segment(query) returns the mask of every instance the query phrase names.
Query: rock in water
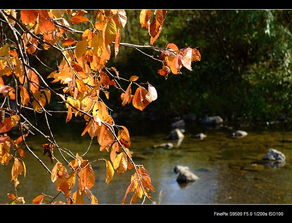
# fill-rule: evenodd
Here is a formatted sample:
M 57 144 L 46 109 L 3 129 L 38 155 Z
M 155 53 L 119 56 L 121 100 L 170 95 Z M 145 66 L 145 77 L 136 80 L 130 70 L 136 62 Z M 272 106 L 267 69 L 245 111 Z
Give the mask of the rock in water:
M 176 166 L 175 165 L 174 172 L 179 174 L 176 180 L 177 180 L 178 183 L 186 183 L 195 181 L 199 179 L 195 174 L 190 171 L 188 167 L 184 166 L 178 166 L 180 165 Z
M 152 146 L 155 148 L 161 148 L 172 149 L 174 147 L 173 143 L 163 143 L 161 144 Z
M 190 167 L 178 165 L 174 167 L 174 171 L 175 173 L 179 173 L 190 169 L 188 168 Z
M 206 138 L 208 136 L 202 133 L 198 133 L 200 134 L 196 134 L 194 137 L 199 139 L 202 140 Z
M 232 137 L 235 138 L 242 138 L 248 135 L 248 133 L 246 131 L 238 130 L 236 132 L 232 133 Z
M 207 116 L 201 120 L 201 123 L 205 125 L 219 125 L 223 124 L 223 119 L 219 116 Z
M 180 129 L 176 128 L 177 129 L 172 130 L 168 137 L 166 138 L 168 139 L 175 140 L 184 138 L 184 135 Z
M 269 149 L 267 154 L 265 154 L 265 155 L 262 159 L 266 161 L 272 161 L 281 162 L 285 162 L 286 159 L 285 155 L 281 152 L 277 150 L 270 148 L 272 149 Z

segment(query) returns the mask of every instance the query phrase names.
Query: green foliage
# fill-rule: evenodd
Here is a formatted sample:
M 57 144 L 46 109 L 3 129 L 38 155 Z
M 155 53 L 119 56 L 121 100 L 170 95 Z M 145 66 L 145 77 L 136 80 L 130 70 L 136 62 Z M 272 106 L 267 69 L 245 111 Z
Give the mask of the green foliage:
M 160 79 L 160 83 L 156 85 L 160 96 L 157 105 L 148 107 L 148 111 L 161 112 L 161 116 L 170 115 L 180 115 L 190 112 L 194 112 L 199 116 L 217 114 L 229 119 L 238 119 L 259 120 L 276 119 L 283 115 L 291 115 L 290 109 L 292 105 L 291 96 L 291 31 L 291 22 L 292 12 L 285 10 L 169 10 L 162 35 L 157 41 L 157 45 L 166 46 L 166 38 L 170 42 L 175 42 L 180 47 L 191 45 L 200 47 L 202 59 L 194 68 L 192 72 L 182 69 L 183 75 L 170 77 L 165 84 L 161 81 L 162 77 L 153 72 L 160 63 L 155 64 L 150 58 L 138 59 L 139 52 L 134 50 L 122 53 L 127 53 L 127 62 L 122 58 L 122 66 L 119 70 L 126 70 L 130 73 L 135 72 L 143 74 L 155 85 Z M 147 32 L 134 26 L 137 30 L 130 32 L 137 34 L 126 38 L 131 38 L 132 43 L 147 44 Z M 138 22 L 138 11 L 128 11 L 128 16 L 135 16 Z M 129 61 L 136 66 L 132 67 L 127 66 Z M 175 87 L 176 91 L 167 91 Z M 128 24 L 131 29 L 134 25 Z M 130 21 L 135 22 L 135 18 Z

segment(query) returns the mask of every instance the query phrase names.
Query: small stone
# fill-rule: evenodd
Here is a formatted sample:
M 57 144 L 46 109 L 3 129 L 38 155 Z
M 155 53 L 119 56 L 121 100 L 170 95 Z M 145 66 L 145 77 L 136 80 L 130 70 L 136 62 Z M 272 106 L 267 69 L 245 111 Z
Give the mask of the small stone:
M 232 134 L 232 137 L 235 138 L 242 138 L 248 135 L 248 133 L 246 131 L 238 130 Z
M 180 129 L 176 128 L 177 129 L 172 130 L 170 134 L 168 135 L 167 139 L 175 140 L 184 138 L 184 135 Z
M 202 140 L 206 138 L 208 136 L 203 133 L 198 133 L 200 134 L 196 134 L 194 137 L 199 139 Z
M 172 149 L 174 147 L 173 143 L 163 143 L 161 144 L 152 146 L 155 148 L 161 148 Z

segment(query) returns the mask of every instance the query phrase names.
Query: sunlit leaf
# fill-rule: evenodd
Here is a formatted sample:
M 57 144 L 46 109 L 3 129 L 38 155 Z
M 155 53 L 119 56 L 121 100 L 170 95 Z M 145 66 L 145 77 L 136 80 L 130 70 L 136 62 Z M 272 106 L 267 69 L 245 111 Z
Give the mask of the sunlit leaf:
M 149 82 L 148 85 L 148 93 L 146 95 L 146 99 L 150 102 L 155 101 L 158 97 L 157 92 L 154 86 L 152 86 Z
M 74 44 L 78 42 L 71 37 L 69 37 L 67 38 L 62 40 L 62 45 L 67 46 L 73 45 Z
M 106 184 L 109 184 L 111 181 L 114 175 L 114 170 L 112 165 L 110 161 L 106 160 L 105 162 L 106 162 Z
M 87 22 L 90 20 L 88 18 L 83 16 L 77 16 L 79 15 L 71 17 L 71 19 L 70 20 L 72 24 L 78 24 L 83 22 Z
M 20 94 L 21 102 L 24 106 L 27 106 L 30 100 L 30 97 L 28 92 L 26 88 L 22 86 L 19 86 L 20 90 Z
M 43 201 L 45 196 L 42 194 L 40 195 L 39 195 L 32 200 L 32 204 L 42 204 Z
M 125 106 L 126 104 L 130 104 L 132 100 L 132 91 L 131 86 L 132 84 L 130 83 L 125 92 L 126 93 L 122 93 L 121 96 L 122 102 L 122 106 Z
M 149 92 L 143 87 L 138 87 L 136 90 L 132 100 L 132 103 L 135 108 L 141 111 L 142 111 L 146 108 L 145 107 L 149 105 L 149 101 L 146 98 L 146 94 Z
M 147 10 L 143 9 L 145 10 L 141 10 L 140 15 L 140 24 L 142 28 L 144 28 L 148 29 L 148 28 L 150 24 L 151 12 L 151 10 Z

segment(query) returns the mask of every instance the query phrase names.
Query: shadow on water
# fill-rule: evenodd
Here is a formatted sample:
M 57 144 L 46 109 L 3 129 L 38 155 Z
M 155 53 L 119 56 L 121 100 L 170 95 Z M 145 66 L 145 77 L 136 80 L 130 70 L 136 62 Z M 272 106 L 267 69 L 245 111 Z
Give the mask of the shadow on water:
M 180 146 L 171 149 L 153 148 L 153 145 L 169 142 L 165 139 L 170 130 L 169 124 L 161 123 L 157 124 L 147 122 L 129 127 L 132 141 L 131 149 L 133 153 L 133 158 L 136 163 L 143 164 L 150 173 L 155 190 L 152 194 L 152 199 L 155 203 L 168 204 L 212 204 L 216 203 L 245 204 L 251 204 L 255 203 L 262 204 L 292 204 L 292 174 L 290 157 L 292 157 L 292 131 L 273 130 L 264 129 L 258 130 L 249 130 L 247 137 L 240 139 L 232 139 L 230 131 L 222 130 L 204 130 L 208 137 L 203 140 L 196 139 L 192 136 L 196 134 L 202 129 L 186 129 L 185 137 Z M 111 184 L 105 184 L 105 163 L 97 160 L 104 157 L 108 159 L 109 155 L 106 151 L 100 153 L 98 143 L 94 140 L 91 148 L 84 158 L 93 161 L 93 166 L 96 176 L 96 185 L 91 189 L 101 203 L 112 204 L 120 204 L 130 180 L 131 170 L 122 175 L 115 174 Z M 45 193 L 54 196 L 56 193 L 54 184 L 50 182 L 48 174 L 30 154 L 26 152 L 27 175 L 24 179 L 21 175 L 18 190 L 18 195 L 23 196 L 29 204 L 33 198 L 41 193 Z M 84 127 L 84 123 L 70 123 L 66 126 L 63 121 L 55 123 L 52 127 L 59 145 L 70 150 L 74 153 L 84 154 L 90 142 L 89 136 L 80 136 Z M 272 168 L 259 162 L 270 147 L 282 151 L 286 156 L 286 162 L 284 166 L 277 168 Z M 0 192 L 0 203 L 7 202 L 6 194 L 15 192 L 10 179 L 11 162 L 7 167 L 0 166 L 1 183 Z M 200 178 L 195 182 L 184 184 L 178 184 L 176 180 L 177 175 L 172 171 L 175 165 L 185 165 Z M 41 145 L 46 142 L 40 137 L 29 137 L 29 143 L 33 148 L 35 153 L 42 158 L 50 169 L 54 166 L 49 159 L 43 155 Z M 146 199 L 146 203 L 152 202 Z

